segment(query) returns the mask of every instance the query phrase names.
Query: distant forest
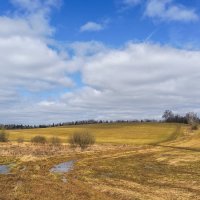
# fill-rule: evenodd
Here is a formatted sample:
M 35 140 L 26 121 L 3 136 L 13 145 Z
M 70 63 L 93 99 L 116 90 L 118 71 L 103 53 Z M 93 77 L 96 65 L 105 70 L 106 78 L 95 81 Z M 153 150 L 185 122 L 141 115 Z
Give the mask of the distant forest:
M 193 112 L 189 112 L 184 115 L 176 114 L 175 114 L 170 110 L 166 110 L 163 114 L 162 116 L 163 120 L 148 119 L 140 120 L 88 120 L 74 121 L 70 122 L 58 123 L 37 125 L 33 125 L 13 124 L 0 124 L 0 129 L 9 129 L 7 130 L 14 129 L 31 129 L 40 128 L 57 127 L 73 125 L 96 124 L 103 124 L 122 123 L 142 123 L 146 122 L 147 123 L 153 122 L 164 123 L 162 122 L 171 123 L 181 123 L 188 124 L 195 123 L 199 123 L 200 120 L 197 114 Z

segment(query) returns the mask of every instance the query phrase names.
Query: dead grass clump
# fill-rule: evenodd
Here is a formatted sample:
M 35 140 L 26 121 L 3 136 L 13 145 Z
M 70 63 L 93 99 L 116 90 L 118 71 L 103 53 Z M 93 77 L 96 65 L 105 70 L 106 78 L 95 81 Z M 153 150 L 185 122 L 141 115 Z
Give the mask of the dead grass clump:
M 9 140 L 8 139 L 8 135 L 3 128 L 0 133 L 0 142 L 8 142 Z
M 91 133 L 87 132 L 77 132 L 73 134 L 69 137 L 68 143 L 69 142 L 71 146 L 72 147 L 74 148 L 78 146 L 83 150 L 87 148 L 87 147 L 93 145 L 95 142 L 95 138 Z
M 47 141 L 45 137 L 43 136 L 38 136 L 40 135 L 33 137 L 31 140 L 32 143 L 43 144 L 47 143 Z

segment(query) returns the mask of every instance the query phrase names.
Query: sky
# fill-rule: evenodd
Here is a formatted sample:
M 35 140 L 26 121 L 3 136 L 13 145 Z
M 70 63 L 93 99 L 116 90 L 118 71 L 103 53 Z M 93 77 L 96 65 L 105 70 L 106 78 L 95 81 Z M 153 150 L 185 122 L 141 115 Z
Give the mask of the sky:
M 164 110 L 169 109 L 181 114 L 191 111 L 200 114 L 200 36 L 200 0 L 80 0 L 1 0 L 0 7 L 0 70 L 1 74 L 0 81 L 0 123 L 7 124 L 15 123 L 22 124 L 43 124 L 92 119 L 99 120 L 160 119 Z

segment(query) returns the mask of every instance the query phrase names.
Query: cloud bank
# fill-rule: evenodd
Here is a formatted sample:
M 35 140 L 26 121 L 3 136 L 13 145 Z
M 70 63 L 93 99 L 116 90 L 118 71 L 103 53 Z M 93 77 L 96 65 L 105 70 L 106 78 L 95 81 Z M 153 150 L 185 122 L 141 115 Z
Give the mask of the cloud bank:
M 77 65 L 81 74 L 83 84 L 81 88 L 76 89 L 71 92 L 64 93 L 55 101 L 42 101 L 37 105 L 37 109 L 42 110 L 44 116 L 54 116 L 54 119 L 66 120 L 97 119 L 124 119 L 147 118 L 157 118 L 161 116 L 163 110 L 169 108 L 181 112 L 185 112 L 189 110 L 199 112 L 198 106 L 200 102 L 199 82 L 200 72 L 199 66 L 200 64 L 200 52 L 196 51 L 181 50 L 167 46 L 162 46 L 157 44 L 135 43 L 130 43 L 119 49 L 112 49 L 101 45 L 103 44 L 96 45 L 96 49 L 93 55 L 85 53 L 94 48 L 92 43 L 85 44 L 81 43 L 76 43 L 76 48 L 79 44 L 79 52 L 81 47 L 83 48 L 81 53 L 76 52 L 74 48 L 76 59 L 71 60 L 71 64 Z M 49 110 L 52 113 L 49 115 Z
M 66 121 L 88 119 L 116 119 L 159 118 L 165 109 L 171 109 L 179 112 L 194 111 L 200 113 L 199 106 L 200 100 L 200 88 L 199 84 L 200 72 L 200 52 L 183 49 L 178 49 L 173 47 L 151 43 L 138 43 L 130 42 L 118 48 L 112 48 L 102 43 L 94 41 L 86 42 L 76 42 L 68 44 L 65 52 L 58 50 L 54 45 L 53 35 L 56 30 L 50 25 L 50 14 L 52 7 L 57 6 L 57 0 L 52 0 L 46 1 L 46 6 L 43 5 L 44 1 L 12 0 L 19 10 L 26 10 L 13 15 L 0 17 L 0 26 L 3 27 L 0 31 L 0 57 L 1 61 L 0 66 L 1 73 L 0 86 L 0 123 L 23 123 L 30 124 L 49 123 Z

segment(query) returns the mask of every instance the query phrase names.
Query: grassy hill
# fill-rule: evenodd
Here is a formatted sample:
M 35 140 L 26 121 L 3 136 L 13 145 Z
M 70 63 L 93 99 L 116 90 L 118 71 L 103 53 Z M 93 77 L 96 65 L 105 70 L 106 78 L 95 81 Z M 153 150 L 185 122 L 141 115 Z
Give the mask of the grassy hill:
M 102 143 L 125 144 L 134 144 L 136 145 L 158 143 L 166 140 L 172 136 L 176 130 L 179 125 L 175 124 L 155 123 L 137 123 L 133 124 L 121 123 L 117 124 L 102 124 L 82 125 L 70 126 L 50 128 L 36 129 L 16 130 L 12 130 L 8 131 L 11 140 L 14 141 L 18 139 L 16 138 L 23 137 L 26 141 L 30 141 L 31 138 L 37 135 L 41 135 L 49 138 L 53 136 L 60 137 L 64 143 L 66 142 L 69 135 L 75 132 L 82 131 L 88 131 L 95 135 L 97 143 Z
M 14 141 L 19 137 L 24 137 L 28 142 L 34 135 L 42 135 L 47 137 L 56 136 L 60 137 L 65 143 L 68 136 L 72 133 L 78 131 L 87 130 L 95 134 L 98 144 L 84 151 L 78 149 L 74 150 L 67 145 L 56 146 L 46 145 L 37 145 L 28 143 L 18 144 L 15 142 L 0 144 L 0 164 L 11 166 L 11 172 L 6 175 L 0 174 L 0 199 L 17 200 L 15 199 L 25 200 L 29 199 L 42 200 L 48 200 L 52 199 L 59 200 L 75 200 L 79 199 L 86 200 L 130 200 L 134 199 L 141 200 L 165 200 L 174 199 L 181 200 L 185 199 L 189 200 L 200 199 L 200 174 L 199 170 L 200 166 L 200 131 L 191 131 L 189 126 L 177 124 L 153 123 L 140 123 L 136 124 L 105 124 L 91 125 L 71 126 L 55 128 L 24 130 L 15 130 L 9 131 L 10 139 Z M 57 174 L 51 173 L 50 169 L 56 165 L 67 161 L 74 161 L 73 169 L 69 173 Z

